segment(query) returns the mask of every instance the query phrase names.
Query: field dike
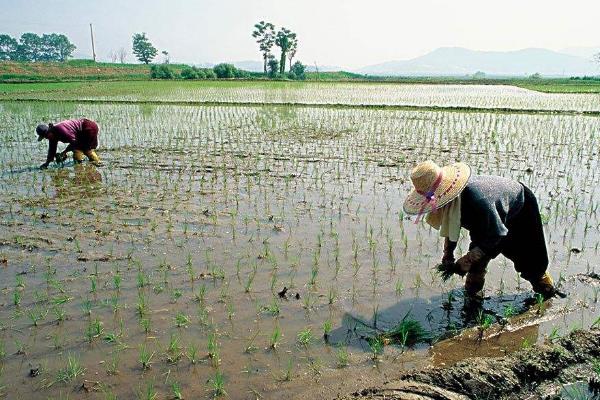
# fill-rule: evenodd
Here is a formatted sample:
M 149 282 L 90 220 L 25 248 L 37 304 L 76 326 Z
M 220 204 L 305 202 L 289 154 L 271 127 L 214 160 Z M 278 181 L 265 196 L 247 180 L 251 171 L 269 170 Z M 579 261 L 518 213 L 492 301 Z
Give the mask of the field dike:
M 401 399 L 424 400 L 501 399 L 561 399 L 564 393 L 563 383 L 568 382 L 586 381 L 590 376 L 590 364 L 600 356 L 600 329 L 595 328 L 590 330 L 576 330 L 566 336 L 548 343 L 521 350 L 505 357 L 489 358 L 478 357 L 457 363 L 449 367 L 438 367 L 409 372 L 379 387 L 368 388 L 348 395 L 342 399 Z M 582 397 L 574 398 L 594 398 L 585 382 L 578 390 Z

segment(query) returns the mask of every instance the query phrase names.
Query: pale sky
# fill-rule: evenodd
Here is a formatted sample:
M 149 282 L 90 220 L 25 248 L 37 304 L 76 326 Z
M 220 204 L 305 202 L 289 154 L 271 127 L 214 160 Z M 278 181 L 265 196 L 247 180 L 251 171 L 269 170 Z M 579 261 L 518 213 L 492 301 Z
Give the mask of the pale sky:
M 355 68 L 387 61 L 413 58 L 441 46 L 456 46 L 479 50 L 513 50 L 530 47 L 540 47 L 558 50 L 566 47 L 585 46 L 600 47 L 600 0 L 493 0 L 423 0 L 419 1 L 383 0 L 114 0 L 0 0 L 0 32 L 18 36 L 25 32 L 56 32 L 65 34 L 77 45 L 76 55 L 90 55 L 89 22 L 94 24 L 97 53 L 101 59 L 107 60 L 109 52 L 123 46 L 131 53 L 131 38 L 134 32 L 145 32 L 158 50 L 169 50 L 172 62 L 194 63 L 251 60 L 260 60 L 258 48 L 251 36 L 254 23 L 265 20 L 297 32 L 299 40 L 297 59 L 305 63 Z

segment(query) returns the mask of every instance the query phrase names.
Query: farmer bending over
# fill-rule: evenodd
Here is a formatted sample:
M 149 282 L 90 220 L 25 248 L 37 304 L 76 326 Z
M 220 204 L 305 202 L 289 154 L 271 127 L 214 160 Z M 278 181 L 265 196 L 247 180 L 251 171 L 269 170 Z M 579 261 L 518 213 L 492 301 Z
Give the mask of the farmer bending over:
M 37 126 L 36 131 L 39 141 L 46 139 L 50 140 L 46 162 L 40 166 L 41 170 L 47 168 L 50 162 L 56 158 L 57 163 L 65 160 L 68 152 L 72 151 L 74 161 L 79 163 L 83 161 L 86 155 L 91 162 L 97 163 L 100 161 L 95 151 L 98 144 L 97 138 L 99 129 L 97 124 L 93 121 L 85 118 L 80 119 L 72 119 L 49 125 L 41 124 Z M 65 150 L 57 154 L 57 146 L 59 141 L 68 144 Z
M 427 161 L 415 167 L 410 174 L 414 188 L 404 202 L 404 209 L 407 214 L 418 215 L 417 222 L 421 215 L 426 214 L 426 222 L 440 232 L 440 236 L 445 238 L 442 264 L 438 267 L 443 277 L 448 278 L 453 274 L 466 275 L 465 290 L 469 296 L 480 296 L 484 285 L 486 268 L 490 260 L 502 254 L 513 262 L 515 270 L 525 279 L 531 283 L 534 291 L 547 299 L 559 293 L 555 290 L 551 276 L 546 272 L 549 263 L 540 214 L 536 198 L 529 188 L 514 180 L 495 176 L 471 175 L 470 167 L 463 163 L 458 163 L 441 168 L 432 161 Z M 469 230 L 471 241 L 468 252 L 456 261 L 454 255 L 461 227 Z

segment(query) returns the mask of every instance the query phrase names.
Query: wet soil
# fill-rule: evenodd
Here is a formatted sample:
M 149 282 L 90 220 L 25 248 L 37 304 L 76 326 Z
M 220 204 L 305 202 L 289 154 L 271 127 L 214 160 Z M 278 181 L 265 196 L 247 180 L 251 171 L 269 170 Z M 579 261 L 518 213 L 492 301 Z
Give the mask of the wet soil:
M 544 344 L 525 349 L 504 357 L 477 357 L 446 367 L 429 368 L 404 374 L 399 379 L 388 382 L 381 386 L 361 390 L 344 397 L 344 399 L 432 399 L 447 400 L 470 399 L 559 399 L 564 385 L 571 382 L 584 381 L 595 377 L 596 373 L 592 371 L 592 364 L 600 355 L 600 328 L 588 330 L 577 330 L 566 336 Z

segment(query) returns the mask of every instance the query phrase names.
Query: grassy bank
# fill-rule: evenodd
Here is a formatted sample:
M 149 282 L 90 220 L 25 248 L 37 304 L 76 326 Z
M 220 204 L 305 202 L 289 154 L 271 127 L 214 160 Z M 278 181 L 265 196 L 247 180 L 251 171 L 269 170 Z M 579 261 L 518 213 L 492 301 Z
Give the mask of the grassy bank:
M 63 63 L 48 63 L 0 62 L 0 92 L 6 93 L 24 91 L 68 89 L 79 86 L 76 82 L 105 81 L 148 81 L 150 77 L 150 66 L 141 64 L 95 63 L 90 60 L 73 60 Z M 402 84 L 450 84 L 473 85 L 511 85 L 547 93 L 600 93 L 600 77 L 593 79 L 552 78 L 489 78 L 477 79 L 470 77 L 383 77 L 363 75 L 349 72 L 340 71 L 338 72 L 309 72 L 306 77 L 306 81 L 337 82 L 368 82 Z M 175 76 L 179 77 L 185 65 L 181 64 L 170 64 L 170 68 Z M 248 75 L 250 80 L 267 80 L 262 74 L 252 73 Z M 73 86 L 69 85 L 63 87 L 59 82 L 75 82 Z M 21 83 L 39 83 L 36 85 L 18 85 Z

